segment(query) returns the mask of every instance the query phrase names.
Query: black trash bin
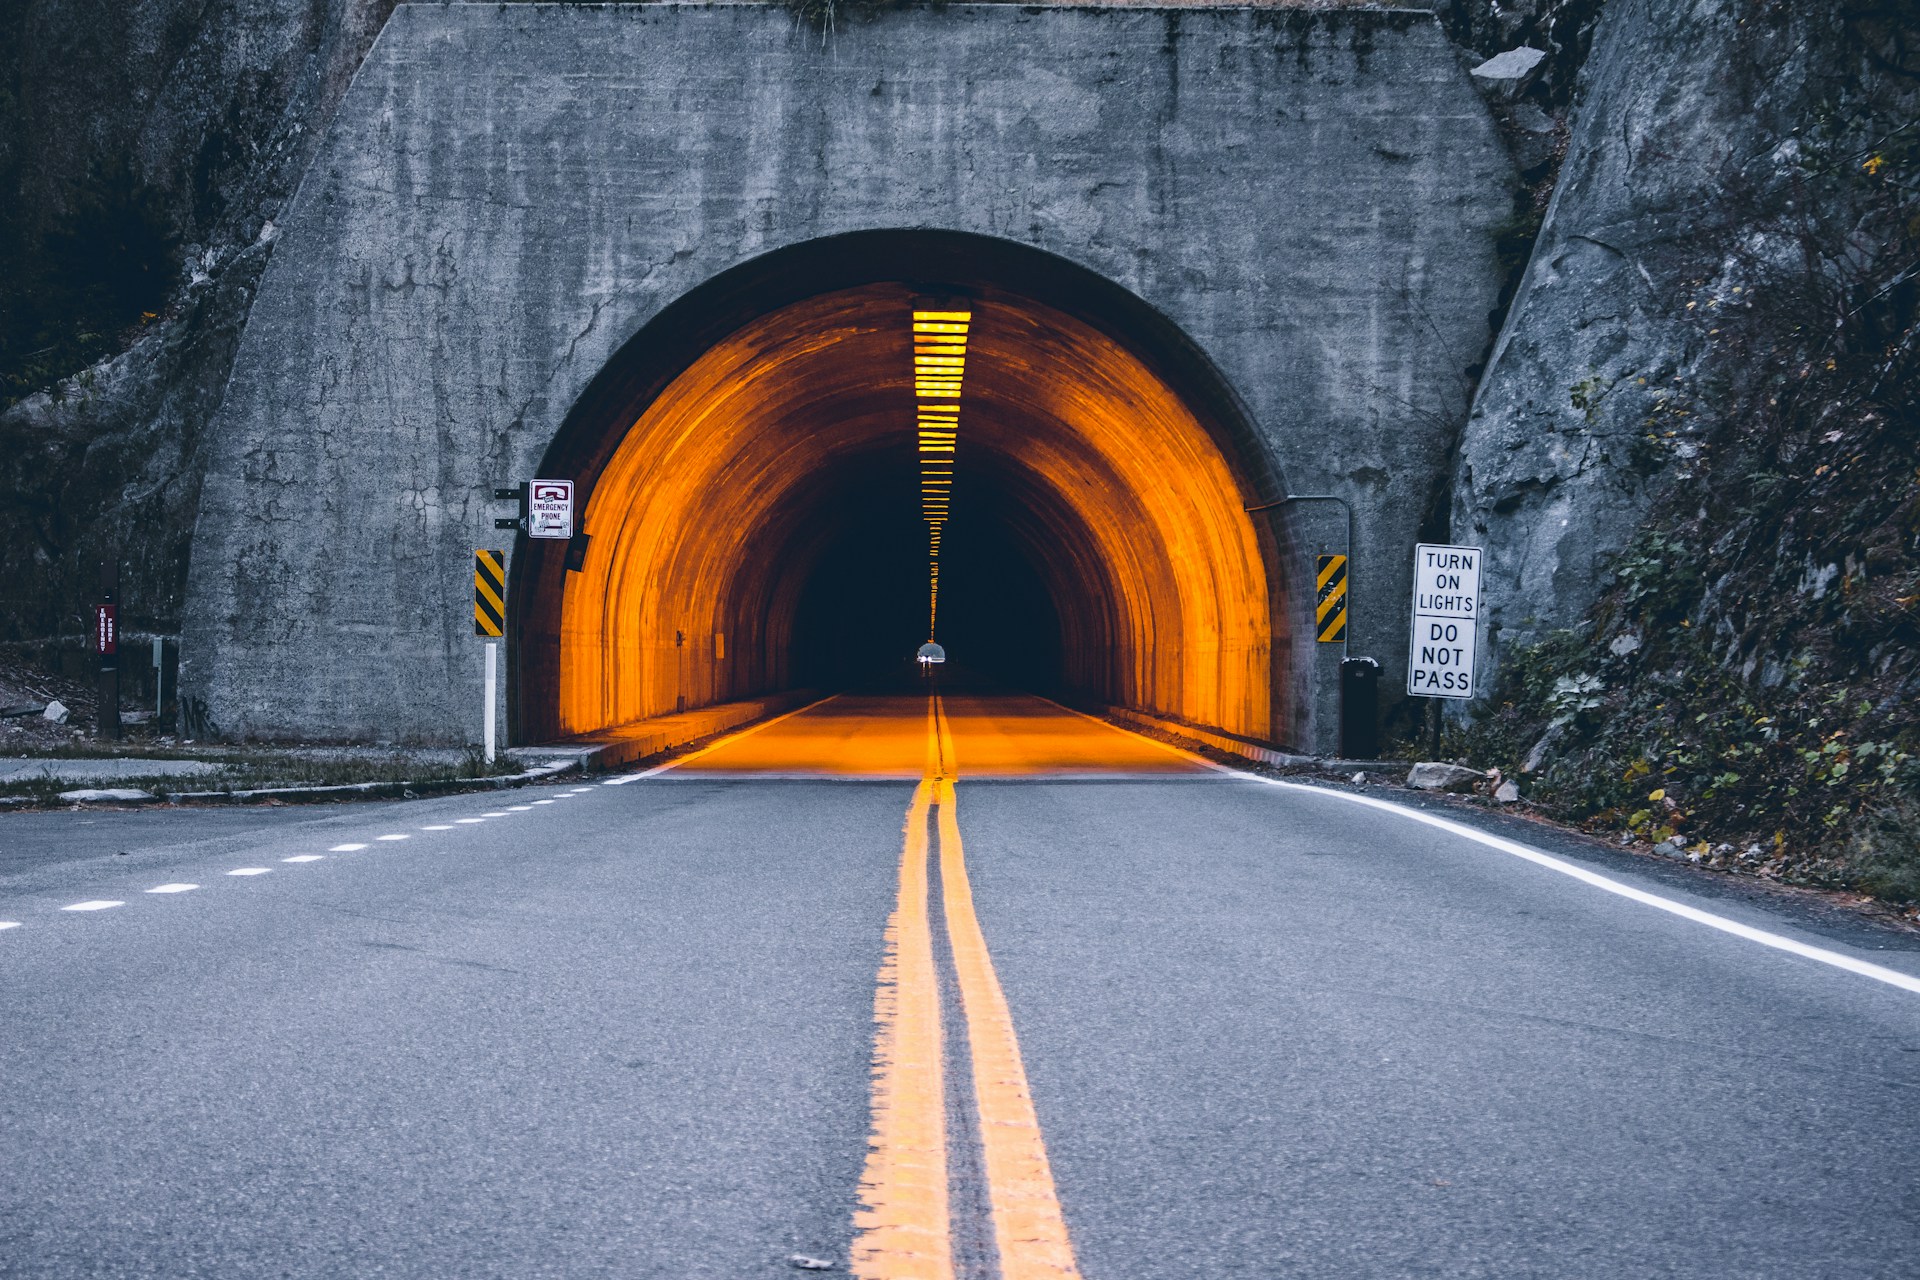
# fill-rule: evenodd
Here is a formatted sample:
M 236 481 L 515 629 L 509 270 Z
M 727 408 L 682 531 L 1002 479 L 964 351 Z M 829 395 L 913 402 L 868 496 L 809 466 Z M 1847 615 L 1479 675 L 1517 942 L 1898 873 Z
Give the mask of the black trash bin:
M 1368 657 L 1344 658 L 1340 668 L 1341 681 L 1339 753 L 1346 759 L 1374 759 L 1379 753 L 1379 681 L 1382 669 L 1378 661 Z

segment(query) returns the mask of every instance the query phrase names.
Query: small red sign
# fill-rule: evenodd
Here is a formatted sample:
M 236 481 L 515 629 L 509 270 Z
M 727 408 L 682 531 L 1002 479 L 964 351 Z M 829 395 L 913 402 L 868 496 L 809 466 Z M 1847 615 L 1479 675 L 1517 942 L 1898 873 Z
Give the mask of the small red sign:
M 96 609 L 96 625 L 95 629 L 96 651 L 102 655 L 115 655 L 117 651 L 117 629 L 116 604 L 97 604 Z

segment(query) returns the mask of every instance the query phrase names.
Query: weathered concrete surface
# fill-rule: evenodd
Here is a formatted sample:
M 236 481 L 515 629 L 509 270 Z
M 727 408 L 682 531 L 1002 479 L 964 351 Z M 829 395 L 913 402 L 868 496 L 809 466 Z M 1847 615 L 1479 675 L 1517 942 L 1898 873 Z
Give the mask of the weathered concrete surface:
M 1552 204 L 1462 438 L 1454 492 L 1453 535 L 1487 548 L 1483 589 L 1490 615 L 1483 666 L 1489 679 L 1504 650 L 1580 620 L 1606 581 L 1610 559 L 1627 544 L 1663 487 L 1688 479 L 1699 447 L 1698 389 L 1737 374 L 1714 349 L 1687 300 L 1732 294 L 1743 270 L 1771 253 L 1763 225 L 1793 174 L 1780 149 L 1799 122 L 1810 117 L 1805 32 L 1724 0 L 1614 0 L 1601 19 L 1583 75 L 1571 142 Z M 1742 266 L 1727 258 L 1737 242 Z
M 400 6 L 363 65 L 290 212 L 238 354 L 200 502 L 181 684 L 228 734 L 464 739 L 477 732 L 479 654 L 468 622 L 470 548 L 493 544 L 491 485 L 530 474 L 577 394 L 625 340 L 669 302 L 742 259 L 824 235 L 885 226 L 953 229 L 1013 239 L 1073 260 L 1135 292 L 1186 330 L 1238 390 L 1294 492 L 1339 492 L 1357 506 L 1354 649 L 1379 655 L 1392 688 L 1404 649 L 1408 550 L 1435 499 L 1497 284 L 1489 230 L 1508 212 L 1511 169 L 1462 67 L 1431 17 L 1413 12 L 1085 9 L 954 6 L 850 18 L 827 40 L 762 7 Z M 1315 516 L 1303 553 L 1339 547 L 1338 522 Z

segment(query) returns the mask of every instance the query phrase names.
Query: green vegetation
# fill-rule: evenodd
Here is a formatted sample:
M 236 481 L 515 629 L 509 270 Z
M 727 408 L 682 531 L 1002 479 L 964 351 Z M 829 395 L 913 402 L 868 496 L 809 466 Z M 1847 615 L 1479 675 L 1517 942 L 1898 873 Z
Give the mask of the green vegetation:
M 1678 837 L 1699 860 L 1809 884 L 1857 888 L 1897 902 L 1920 902 L 1920 125 L 1904 81 L 1884 100 L 1836 95 L 1794 142 L 1786 184 L 1769 195 L 1730 191 L 1731 222 L 1741 230 L 1718 277 L 1694 282 L 1671 305 L 1693 324 L 1709 379 L 1665 387 L 1645 423 L 1641 446 L 1664 475 L 1666 497 L 1613 567 L 1614 579 L 1585 625 L 1506 657 L 1495 694 L 1462 745 L 1476 761 L 1514 773 L 1533 756 L 1530 796 L 1558 816 L 1659 842 Z M 1587 410 L 1606 389 L 1589 380 L 1569 390 L 1574 409 Z M 1865 30 L 1864 53 L 1904 54 Z

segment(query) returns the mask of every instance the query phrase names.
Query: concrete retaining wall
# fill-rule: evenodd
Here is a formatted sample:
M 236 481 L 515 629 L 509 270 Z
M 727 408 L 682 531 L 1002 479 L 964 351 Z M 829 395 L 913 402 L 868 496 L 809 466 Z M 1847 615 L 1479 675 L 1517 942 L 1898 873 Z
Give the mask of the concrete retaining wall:
M 825 40 L 776 7 L 400 5 L 362 66 L 286 218 L 247 327 L 212 443 L 193 551 L 181 683 L 226 734 L 462 742 L 478 735 L 480 655 L 470 625 L 470 550 L 499 544 L 491 486 L 530 476 L 572 402 L 618 347 L 672 300 L 746 258 L 825 235 L 870 228 L 943 228 L 1003 237 L 1066 257 L 1132 290 L 1186 331 L 1236 388 L 1292 491 L 1341 493 L 1357 509 L 1354 650 L 1382 658 L 1392 688 L 1403 654 L 1410 549 L 1442 477 L 1497 285 L 1490 230 L 1507 214 L 1512 173 L 1485 110 L 1432 17 L 1420 12 L 1027 8 L 959 5 L 851 17 Z M 1299 554 L 1340 548 L 1341 521 L 1321 503 L 1297 524 Z M 1302 694 L 1326 708 L 1332 658 L 1301 663 Z

